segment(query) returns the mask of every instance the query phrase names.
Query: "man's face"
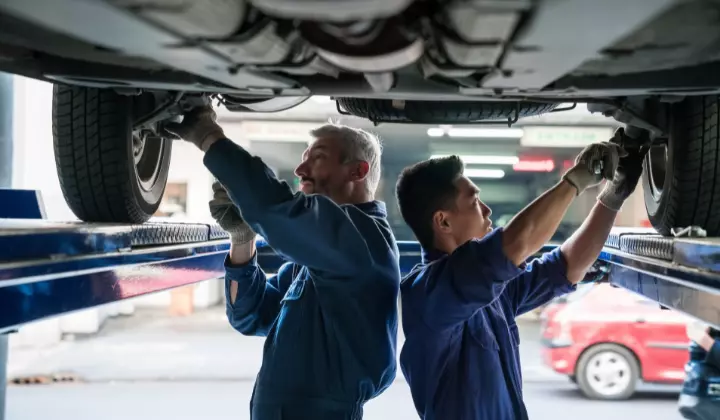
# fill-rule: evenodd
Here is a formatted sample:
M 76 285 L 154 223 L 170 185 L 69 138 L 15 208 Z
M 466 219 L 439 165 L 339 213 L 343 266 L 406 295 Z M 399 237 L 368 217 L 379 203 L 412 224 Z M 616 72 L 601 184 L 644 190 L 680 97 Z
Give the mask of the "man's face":
M 488 206 L 479 199 L 480 190 L 467 177 L 461 176 L 455 183 L 458 193 L 455 204 L 455 209 L 446 212 L 447 221 L 452 235 L 458 243 L 462 244 L 472 239 L 480 239 L 492 231 L 492 221 L 490 220 L 491 210 Z
M 300 190 L 307 194 L 320 194 L 332 197 L 343 193 L 351 179 L 351 166 L 343 163 L 343 151 L 337 139 L 330 137 L 323 137 L 315 140 L 302 155 L 302 162 L 295 170 L 295 174 L 300 180 Z

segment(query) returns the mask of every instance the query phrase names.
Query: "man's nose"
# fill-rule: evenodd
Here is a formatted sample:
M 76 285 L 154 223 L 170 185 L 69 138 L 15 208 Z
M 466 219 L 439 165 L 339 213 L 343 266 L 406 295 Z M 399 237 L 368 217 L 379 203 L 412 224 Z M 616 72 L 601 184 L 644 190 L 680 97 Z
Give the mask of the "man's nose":
M 491 208 L 484 203 L 482 203 L 483 212 L 485 215 L 485 217 L 490 217 L 492 213 L 492 212 Z
M 302 178 L 307 176 L 307 167 L 306 162 L 301 162 L 295 169 L 294 174 L 298 177 Z

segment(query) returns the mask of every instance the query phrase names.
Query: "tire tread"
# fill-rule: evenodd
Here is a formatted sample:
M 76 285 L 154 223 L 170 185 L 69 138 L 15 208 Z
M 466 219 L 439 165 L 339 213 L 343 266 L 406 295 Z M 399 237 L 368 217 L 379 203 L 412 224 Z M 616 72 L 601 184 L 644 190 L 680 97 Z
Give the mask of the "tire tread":
M 134 177 L 128 159 L 132 157 L 128 150 L 130 139 L 130 100 L 109 90 L 56 85 L 54 89 L 52 114 L 55 161 L 62 191 L 70 208 L 77 217 L 84 221 L 142 223 L 150 217 L 142 209 L 133 194 L 130 182 Z
M 402 108 L 395 107 L 392 100 L 383 100 L 359 98 L 338 98 L 337 102 L 344 110 L 353 115 L 373 121 L 429 123 L 443 124 L 493 120 L 498 120 L 501 124 L 506 119 L 514 117 L 517 109 L 520 117 L 534 116 L 546 113 L 557 107 L 555 103 L 520 102 L 519 107 L 513 102 L 469 101 L 438 102 L 434 101 L 405 101 Z

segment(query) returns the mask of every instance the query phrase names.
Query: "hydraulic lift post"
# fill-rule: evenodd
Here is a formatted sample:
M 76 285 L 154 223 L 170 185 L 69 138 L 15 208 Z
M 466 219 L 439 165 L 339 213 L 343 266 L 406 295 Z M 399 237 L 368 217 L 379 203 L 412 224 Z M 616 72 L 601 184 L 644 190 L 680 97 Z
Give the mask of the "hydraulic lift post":
M 5 73 L 0 73 L 0 188 L 12 188 L 13 134 L 13 76 Z M 8 351 L 8 336 L 5 332 L 0 335 L 0 420 L 5 420 L 5 411 Z

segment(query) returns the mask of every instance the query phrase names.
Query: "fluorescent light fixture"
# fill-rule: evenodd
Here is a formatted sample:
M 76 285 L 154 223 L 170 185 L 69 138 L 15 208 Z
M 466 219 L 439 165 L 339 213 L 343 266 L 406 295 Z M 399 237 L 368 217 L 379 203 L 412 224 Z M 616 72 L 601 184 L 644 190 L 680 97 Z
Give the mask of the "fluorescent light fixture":
M 502 165 L 513 165 L 517 164 L 521 160 L 516 156 L 512 156 L 504 155 L 506 156 L 496 155 L 461 155 L 460 157 L 462 161 L 466 164 L 479 164 Z M 438 158 L 449 156 L 447 155 L 432 155 L 431 159 Z
M 427 135 L 431 137 L 441 137 L 446 135 L 452 138 L 513 138 L 518 139 L 523 137 L 524 132 L 522 128 L 494 128 L 446 127 L 436 127 L 428 129 Z
M 464 171 L 464 175 L 470 178 L 486 178 L 499 179 L 504 177 L 506 173 L 502 170 L 496 169 L 479 169 L 473 168 L 467 169 L 467 167 Z
M 441 137 L 445 134 L 445 130 L 442 128 L 431 128 L 427 130 L 427 132 L 428 136 L 433 137 Z

